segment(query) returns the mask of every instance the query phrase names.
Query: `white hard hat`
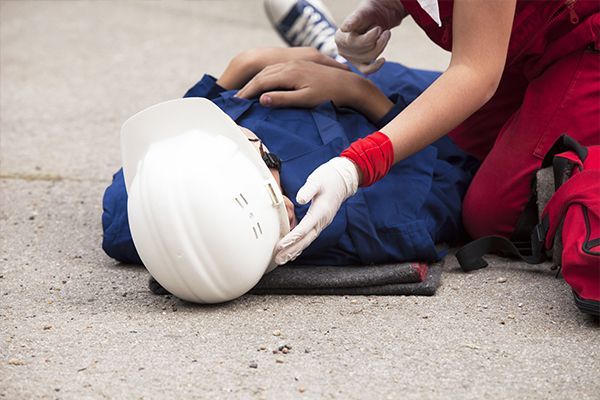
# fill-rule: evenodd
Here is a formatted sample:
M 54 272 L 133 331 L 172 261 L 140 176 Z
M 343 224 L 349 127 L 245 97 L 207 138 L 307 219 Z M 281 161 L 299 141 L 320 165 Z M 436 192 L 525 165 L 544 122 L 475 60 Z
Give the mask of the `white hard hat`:
M 273 253 L 275 243 L 290 230 L 282 193 L 274 178 L 257 151 L 233 120 L 206 98 L 186 98 L 164 102 L 150 107 L 129 118 L 122 126 L 121 137 L 124 177 L 128 194 L 128 212 L 130 229 L 135 246 L 144 264 L 154 278 L 170 292 L 185 300 L 204 303 L 222 302 L 237 298 L 252 288 L 264 274 L 274 268 Z

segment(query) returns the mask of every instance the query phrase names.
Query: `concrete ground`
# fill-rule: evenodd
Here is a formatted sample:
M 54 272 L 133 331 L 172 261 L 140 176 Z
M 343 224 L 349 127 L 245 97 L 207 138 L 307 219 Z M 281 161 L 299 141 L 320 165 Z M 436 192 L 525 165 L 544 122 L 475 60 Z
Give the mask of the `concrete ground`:
M 580 313 L 574 306 L 568 286 L 544 265 L 534 268 L 493 257 L 493 268 L 466 275 L 458 271 L 454 258 L 447 258 L 442 286 L 435 297 L 345 297 L 247 296 L 224 305 L 200 306 L 152 295 L 147 289 L 147 274 L 142 268 L 118 265 L 101 251 L 101 196 L 120 160 L 118 128 L 129 115 L 153 103 L 181 96 L 205 71 L 217 75 L 236 52 L 247 48 L 282 44 L 268 23 L 259 0 L 202 1 L 0 1 L 0 191 L 0 399 L 62 398 L 337 398 L 341 399 L 464 398 L 600 399 L 600 346 L 598 322 Z M 387 57 L 420 67 L 444 69 L 449 56 L 433 47 L 409 21 L 395 33 Z M 340 21 L 358 1 L 326 1 Z M 284 344 L 292 346 L 288 354 L 271 352 Z

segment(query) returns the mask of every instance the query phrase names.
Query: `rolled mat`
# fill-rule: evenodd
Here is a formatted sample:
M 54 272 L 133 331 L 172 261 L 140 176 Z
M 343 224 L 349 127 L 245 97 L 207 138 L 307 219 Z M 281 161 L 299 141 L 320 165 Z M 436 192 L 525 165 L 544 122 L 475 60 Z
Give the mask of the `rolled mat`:
M 279 267 L 263 277 L 249 293 L 258 295 L 273 294 L 296 295 L 406 295 L 431 296 L 435 294 L 441 279 L 441 264 L 428 265 L 423 263 L 401 263 L 395 264 L 364 266 L 302 266 L 292 265 Z M 149 283 L 150 290 L 155 294 L 170 294 L 151 277 Z
M 249 293 L 261 295 L 266 294 L 312 295 L 411 295 L 430 296 L 434 295 L 440 282 L 441 274 L 441 265 L 437 264 L 429 266 L 423 263 L 402 263 L 396 264 L 365 266 L 285 266 L 279 267 L 263 277 L 259 282 Z

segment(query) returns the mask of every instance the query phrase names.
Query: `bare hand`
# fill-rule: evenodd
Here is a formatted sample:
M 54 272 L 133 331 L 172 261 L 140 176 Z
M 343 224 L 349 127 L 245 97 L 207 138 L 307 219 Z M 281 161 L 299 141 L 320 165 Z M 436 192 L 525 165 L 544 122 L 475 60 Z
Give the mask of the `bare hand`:
M 353 84 L 358 76 L 342 69 L 318 64 L 308 61 L 292 61 L 266 67 L 252 79 L 236 95 L 241 98 L 252 98 L 260 95 L 260 101 L 262 105 L 276 107 L 294 107 L 311 108 L 331 99 L 337 106 L 349 106 L 352 101 L 352 93 L 355 89 Z
M 222 87 L 229 90 L 241 88 L 257 74 L 266 67 L 277 64 L 293 61 L 310 61 L 314 63 L 343 70 L 349 70 L 348 66 L 338 62 L 330 57 L 320 53 L 317 49 L 309 47 L 296 47 L 292 48 L 263 48 L 247 50 L 235 56 L 219 79 L 217 83 Z
M 337 107 L 350 107 L 361 113 L 373 122 L 379 121 L 391 108 L 393 104 L 373 83 L 352 72 L 306 61 L 293 61 L 267 67 L 253 78 L 238 92 L 237 96 L 243 98 L 252 98 L 260 95 L 260 102 L 263 106 L 274 107 L 289 107 L 312 108 L 326 101 L 332 101 Z

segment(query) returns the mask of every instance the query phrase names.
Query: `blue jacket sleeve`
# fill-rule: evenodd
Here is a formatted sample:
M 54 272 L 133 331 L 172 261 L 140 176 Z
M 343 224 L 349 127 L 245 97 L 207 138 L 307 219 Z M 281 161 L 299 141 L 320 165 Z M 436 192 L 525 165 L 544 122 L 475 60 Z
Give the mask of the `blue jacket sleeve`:
M 201 97 L 213 100 L 226 90 L 217 84 L 217 79 L 210 75 L 205 74 L 193 87 L 189 89 L 183 97 Z
M 116 173 L 114 174 L 112 183 L 105 191 L 103 199 L 103 212 L 102 216 L 103 236 L 102 247 L 106 254 L 115 259 L 121 262 L 131 264 L 143 264 L 135 248 L 131 235 L 128 222 L 127 205 L 127 196 L 122 168 Z

